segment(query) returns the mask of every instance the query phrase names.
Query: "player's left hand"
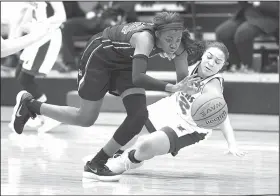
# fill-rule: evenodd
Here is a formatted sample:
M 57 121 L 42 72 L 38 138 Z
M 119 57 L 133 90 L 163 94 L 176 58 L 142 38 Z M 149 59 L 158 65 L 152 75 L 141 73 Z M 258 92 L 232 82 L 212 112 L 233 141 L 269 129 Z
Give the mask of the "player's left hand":
M 244 151 L 240 151 L 237 147 L 230 147 L 226 153 L 224 154 L 238 156 L 238 157 L 242 157 L 246 155 L 248 153 Z

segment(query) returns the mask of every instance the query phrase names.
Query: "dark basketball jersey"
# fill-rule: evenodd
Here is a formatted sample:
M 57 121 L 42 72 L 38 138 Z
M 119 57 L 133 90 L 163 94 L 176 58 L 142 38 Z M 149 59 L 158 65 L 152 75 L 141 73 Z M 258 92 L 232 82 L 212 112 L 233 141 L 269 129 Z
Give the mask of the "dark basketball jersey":
M 137 22 L 133 22 L 135 23 L 130 23 L 126 24 L 111 26 L 113 27 L 108 27 L 104 30 L 102 35 L 103 39 L 103 48 L 105 49 L 109 49 L 109 48 L 114 51 L 119 55 L 116 56 L 121 56 L 122 60 L 126 59 L 131 61 L 135 50 L 132 45 L 131 47 L 130 40 L 131 38 L 134 33 L 146 31 L 150 32 L 155 38 L 154 27 L 153 23 Z M 162 50 L 155 47 L 152 52 L 151 51 L 150 57 L 162 52 Z

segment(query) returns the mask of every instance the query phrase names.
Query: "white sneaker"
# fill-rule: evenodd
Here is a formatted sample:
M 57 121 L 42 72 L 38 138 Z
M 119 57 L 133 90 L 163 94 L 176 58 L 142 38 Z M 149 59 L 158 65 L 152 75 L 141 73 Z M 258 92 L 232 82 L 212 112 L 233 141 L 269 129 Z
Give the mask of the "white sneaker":
M 119 174 L 121 174 L 128 170 L 133 169 L 135 169 L 141 167 L 144 163 L 144 161 L 143 161 L 139 163 L 135 163 L 131 162 L 129 158 L 128 157 L 128 152 L 130 151 L 124 151 L 122 155 L 115 158 L 114 157 L 109 159 L 106 164 L 107 167 L 113 172 Z
M 62 123 L 58 121 L 48 117 L 44 116 L 43 119 L 44 117 L 44 124 L 40 127 L 38 129 L 38 133 L 45 133 L 60 125 Z

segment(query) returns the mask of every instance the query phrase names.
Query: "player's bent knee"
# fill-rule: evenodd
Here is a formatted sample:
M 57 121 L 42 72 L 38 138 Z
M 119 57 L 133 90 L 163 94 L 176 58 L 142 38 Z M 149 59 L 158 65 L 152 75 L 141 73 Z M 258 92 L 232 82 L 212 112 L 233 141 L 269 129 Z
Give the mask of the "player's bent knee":
M 81 102 L 80 108 L 76 110 L 76 114 L 75 112 L 76 117 L 76 119 L 75 117 L 76 123 L 74 124 L 84 127 L 89 127 L 93 125 L 98 117 L 99 116 L 100 108 L 102 104 L 102 100 L 98 101 L 90 101 L 82 99 L 81 98 L 80 104 Z
M 148 111 L 146 107 L 142 107 L 138 109 L 132 117 L 131 113 L 130 116 L 132 119 L 137 118 L 138 120 L 138 122 L 143 122 L 143 126 L 144 124 L 147 120 L 149 115 L 148 116 Z M 143 129 L 134 129 L 130 132 L 134 135 L 135 135 L 139 134 L 142 130 Z
M 93 125 L 95 122 L 97 118 L 98 117 L 91 114 L 85 115 L 78 112 L 76 118 L 76 122 L 75 124 L 79 126 L 85 127 L 89 127 Z
M 89 127 L 93 125 L 94 123 L 95 122 L 91 119 L 79 119 L 77 123 L 76 124 L 83 127 Z

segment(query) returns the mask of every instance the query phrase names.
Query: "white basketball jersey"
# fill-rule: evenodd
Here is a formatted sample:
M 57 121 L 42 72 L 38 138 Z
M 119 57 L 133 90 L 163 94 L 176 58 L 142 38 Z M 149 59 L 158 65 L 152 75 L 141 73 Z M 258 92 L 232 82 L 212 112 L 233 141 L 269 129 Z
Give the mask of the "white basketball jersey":
M 178 115 L 188 123 L 192 125 L 196 125 L 192 118 L 191 113 L 191 107 L 195 99 L 200 96 L 205 85 L 210 81 L 215 78 L 217 78 L 220 82 L 222 88 L 223 90 L 223 80 L 222 76 L 218 73 L 217 74 L 210 76 L 204 79 L 200 82 L 199 88 L 199 92 L 195 94 L 191 95 L 186 94 L 188 93 L 181 92 L 177 92 L 172 95 L 176 97 L 176 111 Z M 200 62 L 197 63 L 191 66 L 189 66 L 189 75 L 192 75 L 196 73 Z
M 210 130 L 197 127 L 196 123 L 193 120 L 191 116 L 191 108 L 192 104 L 196 98 L 200 96 L 205 85 L 211 80 L 215 78 L 219 79 L 223 90 L 223 80 L 222 76 L 218 73 L 202 80 L 199 87 L 199 92 L 195 94 L 191 95 L 180 91 L 160 100 L 152 105 L 148 106 L 149 113 L 149 117 L 151 121 L 157 130 L 165 126 L 169 126 L 175 122 L 179 122 L 181 124 L 185 122 L 189 128 L 189 125 L 200 132 L 209 132 Z M 189 75 L 192 75 L 196 73 L 200 62 L 197 62 L 196 64 L 189 66 L 188 70 Z
M 48 74 L 52 68 L 56 60 L 60 50 L 62 42 L 62 34 L 60 29 L 57 29 L 47 34 L 38 41 L 24 49 L 20 57 L 21 60 L 24 61 L 23 66 L 22 64 L 23 69 L 30 71 L 34 69 L 40 73 L 44 74 Z M 37 6 L 33 11 L 33 21 L 37 22 L 41 22 L 47 20 L 48 17 L 47 12 L 47 3 L 45 2 L 37 2 Z M 40 47 L 46 43 L 50 40 L 50 43 L 46 52 L 47 53 L 40 56 L 44 56 L 44 59 L 42 64 L 41 65 L 37 65 L 36 63 L 35 67 L 41 66 L 40 67 L 38 71 L 34 66 L 35 59 L 38 53 Z M 59 3 L 61 2 L 56 2 Z
M 53 35 L 53 33 L 45 36 L 40 40 L 29 46 L 24 49 L 20 57 L 21 60 L 25 61 L 29 61 L 34 58 L 35 58 L 36 55 L 39 47 L 46 43 L 46 42 L 50 40 Z M 32 19 L 34 23 L 39 22 L 41 22 L 47 19 L 47 3 L 45 2 L 35 2 L 37 3 L 37 7 L 33 9 L 33 17 Z

